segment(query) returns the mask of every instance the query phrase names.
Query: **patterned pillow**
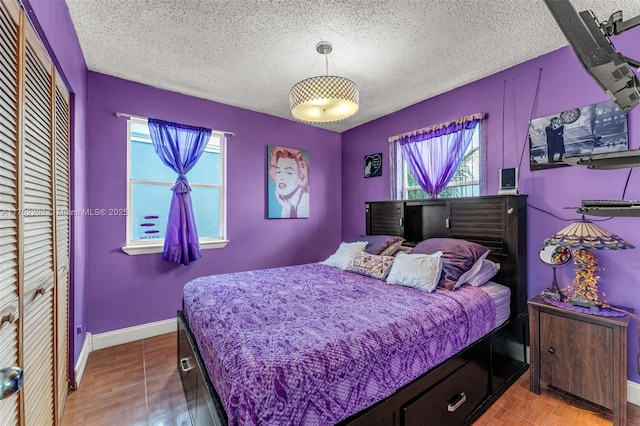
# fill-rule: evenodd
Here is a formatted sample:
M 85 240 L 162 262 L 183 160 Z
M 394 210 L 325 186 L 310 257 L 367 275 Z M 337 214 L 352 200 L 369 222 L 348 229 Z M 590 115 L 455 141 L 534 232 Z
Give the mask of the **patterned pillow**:
M 395 260 L 387 278 L 387 283 L 412 287 L 424 291 L 430 292 L 434 291 L 439 281 L 442 269 L 442 252 L 436 252 L 432 254 L 406 254 L 403 252 L 396 254 Z
M 380 253 L 380 255 L 385 256 L 392 256 L 396 254 L 402 245 L 404 240 L 400 240 L 390 245 Z
M 335 267 L 340 269 L 345 270 L 351 261 L 356 255 L 364 250 L 367 244 L 366 240 L 348 243 L 342 242 L 336 252 L 324 261 L 320 262 L 322 264 Z
M 374 255 L 364 252 L 360 252 L 353 258 L 345 270 L 378 279 L 385 279 L 395 259 L 394 257 L 388 256 Z
M 443 266 L 442 274 L 438 286 L 452 291 L 456 288 L 459 278 L 479 261 L 481 262 L 490 250 L 489 248 L 469 241 L 459 239 L 447 238 L 432 238 L 421 242 L 413 249 L 412 253 L 417 253 L 430 254 L 438 251 L 442 251 Z
M 481 270 L 486 257 L 490 252 L 486 252 L 476 261 L 472 267 L 461 275 L 458 279 L 454 287 L 454 290 L 473 279 L 477 275 L 479 274 Z
M 496 275 L 500 268 L 500 264 L 484 259 L 480 271 L 475 275 L 467 279 L 466 283 L 476 287 L 482 286 L 488 282 Z
M 411 254 L 413 249 L 413 247 L 409 246 L 402 246 L 402 244 L 394 254 L 394 256 L 396 256 L 400 253 Z
M 376 255 L 387 255 L 389 256 L 395 253 L 404 240 L 402 237 L 389 235 L 360 235 L 352 241 L 367 241 L 368 244 L 365 250 L 368 253 Z M 395 245 L 395 249 L 391 247 Z

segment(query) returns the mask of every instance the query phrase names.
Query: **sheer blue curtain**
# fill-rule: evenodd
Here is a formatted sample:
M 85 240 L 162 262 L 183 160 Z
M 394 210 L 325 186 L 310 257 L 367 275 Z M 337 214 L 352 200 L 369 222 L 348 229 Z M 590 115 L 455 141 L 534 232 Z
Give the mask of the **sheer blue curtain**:
M 472 139 L 475 130 L 482 118 L 482 114 L 476 114 L 464 118 L 399 136 L 395 141 L 399 146 L 402 157 L 406 162 L 411 172 L 422 189 L 432 198 L 437 198 L 447 186 L 453 177 Z
M 168 261 L 187 265 L 201 257 L 201 253 L 190 194 L 191 188 L 188 183 L 186 175 L 194 166 L 202 155 L 209 141 L 212 131 L 208 129 L 167 122 L 155 119 L 148 119 L 148 125 L 152 141 L 156 152 L 164 164 L 178 174 L 176 182 L 172 188 L 173 194 L 170 206 L 164 242 L 163 258 Z

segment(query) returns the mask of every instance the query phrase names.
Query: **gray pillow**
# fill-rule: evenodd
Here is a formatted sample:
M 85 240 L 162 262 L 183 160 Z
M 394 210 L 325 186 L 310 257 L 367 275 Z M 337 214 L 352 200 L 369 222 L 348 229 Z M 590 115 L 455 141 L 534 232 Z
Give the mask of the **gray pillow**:
M 413 249 L 412 253 L 432 254 L 438 251 L 442 251 L 442 274 L 438 286 L 452 291 L 456 288 L 459 278 L 479 261 L 481 262 L 490 250 L 490 249 L 479 244 L 464 240 L 449 238 L 432 238 L 421 242 Z

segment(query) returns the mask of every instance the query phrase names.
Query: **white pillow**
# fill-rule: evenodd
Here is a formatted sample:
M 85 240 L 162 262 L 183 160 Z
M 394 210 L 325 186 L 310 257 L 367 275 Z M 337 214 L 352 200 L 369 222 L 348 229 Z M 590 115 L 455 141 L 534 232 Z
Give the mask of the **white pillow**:
M 326 265 L 335 267 L 344 270 L 347 268 L 355 256 L 366 248 L 368 242 L 364 241 L 357 241 L 348 243 L 342 242 L 336 252 L 324 261 L 319 263 Z
M 442 270 L 442 252 L 438 251 L 432 254 L 411 254 L 399 253 L 395 256 L 395 260 L 387 278 L 387 283 L 412 287 L 423 291 L 432 292 L 436 287 L 439 281 Z
M 453 291 L 465 283 L 467 283 L 480 273 L 481 269 L 486 258 L 490 251 L 487 251 L 476 261 L 472 267 L 461 275 L 455 285 Z

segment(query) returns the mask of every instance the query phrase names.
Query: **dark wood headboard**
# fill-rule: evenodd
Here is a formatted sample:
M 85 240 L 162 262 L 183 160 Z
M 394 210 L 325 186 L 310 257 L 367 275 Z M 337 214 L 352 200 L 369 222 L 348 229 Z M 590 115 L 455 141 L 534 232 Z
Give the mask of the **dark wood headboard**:
M 476 197 L 440 199 L 366 202 L 366 234 L 374 235 L 387 234 L 404 236 L 407 245 L 414 245 L 427 238 L 445 237 L 469 240 L 490 248 L 489 259 L 501 265 L 500 271 L 493 280 L 509 287 L 512 293 L 511 304 L 512 317 L 527 313 L 527 230 L 526 195 L 499 195 Z

